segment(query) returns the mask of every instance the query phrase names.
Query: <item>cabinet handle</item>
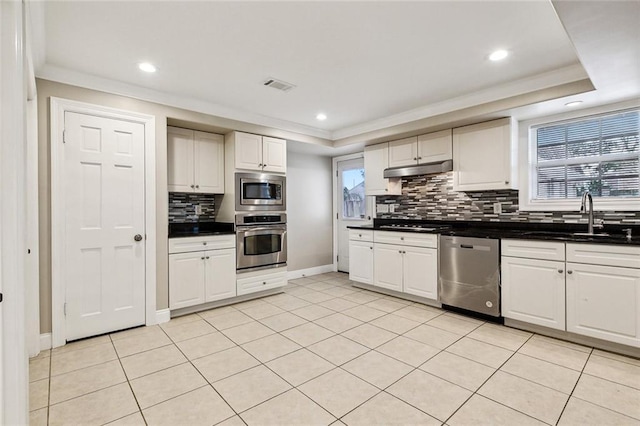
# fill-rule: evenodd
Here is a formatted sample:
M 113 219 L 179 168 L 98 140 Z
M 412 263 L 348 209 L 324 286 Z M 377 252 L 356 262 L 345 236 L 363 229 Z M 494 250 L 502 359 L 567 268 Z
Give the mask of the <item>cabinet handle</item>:
M 207 245 L 207 242 L 203 242 L 203 245 Z
M 261 162 L 258 166 L 258 167 L 262 167 L 263 165 Z
M 558 269 L 558 273 L 563 273 L 563 269 Z
M 201 257 L 201 260 L 205 260 L 205 257 Z
M 568 269 L 567 274 L 571 274 L 574 272 L 570 270 L 569 271 Z
M 193 189 L 194 187 L 195 189 L 195 185 L 192 184 L 192 185 L 189 186 Z
M 206 256 L 206 259 L 210 259 L 210 257 L 208 256 Z
M 400 254 L 402 254 L 402 251 L 400 250 L 397 252 Z
M 400 237 L 400 238 L 403 242 L 404 238 L 404 237 Z
M 263 168 L 268 166 L 266 165 L 268 164 L 263 164 L 262 166 Z
M 421 160 L 423 158 L 420 156 L 419 155 L 418 160 Z
M 370 246 L 370 249 L 373 250 L 373 248 L 374 247 Z
M 264 285 L 266 285 L 266 282 L 261 283 Z
M 195 188 L 198 189 L 199 189 L 199 185 L 196 185 Z
M 358 234 L 359 237 L 362 237 L 362 234 Z
M 387 188 L 383 189 L 385 190 L 385 192 L 389 190 Z
M 414 161 L 419 159 L 416 157 L 413 158 Z
M 503 182 L 507 185 L 509 184 L 509 181 L 507 181 Z
M 406 251 L 403 251 L 403 254 L 406 254 Z

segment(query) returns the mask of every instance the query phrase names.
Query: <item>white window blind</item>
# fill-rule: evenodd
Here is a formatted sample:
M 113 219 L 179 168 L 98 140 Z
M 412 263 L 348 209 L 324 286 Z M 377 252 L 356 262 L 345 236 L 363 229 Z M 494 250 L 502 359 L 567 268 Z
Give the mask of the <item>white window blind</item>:
M 565 123 L 542 126 L 536 129 L 535 198 L 542 200 L 579 198 L 586 189 L 597 197 L 640 197 L 640 112 L 636 110 Z

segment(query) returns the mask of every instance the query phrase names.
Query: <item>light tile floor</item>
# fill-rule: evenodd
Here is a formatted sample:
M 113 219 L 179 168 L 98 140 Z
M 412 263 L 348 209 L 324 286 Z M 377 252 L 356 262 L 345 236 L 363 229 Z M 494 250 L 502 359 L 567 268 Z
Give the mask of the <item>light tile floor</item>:
M 56 350 L 44 352 L 30 361 L 30 415 L 32 424 L 195 425 L 449 425 L 640 425 L 640 360 L 634 359 L 485 322 L 419 304 L 352 287 L 345 274 L 329 273 L 291 281 L 282 294 L 177 318 L 161 326 L 143 327 L 72 343 Z

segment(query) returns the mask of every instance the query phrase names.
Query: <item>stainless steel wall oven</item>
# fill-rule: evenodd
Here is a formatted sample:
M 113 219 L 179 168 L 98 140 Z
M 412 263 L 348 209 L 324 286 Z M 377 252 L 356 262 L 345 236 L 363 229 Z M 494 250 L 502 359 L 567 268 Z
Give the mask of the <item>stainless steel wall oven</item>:
M 286 177 L 281 175 L 258 173 L 235 173 L 235 183 L 235 207 L 236 211 L 286 211 Z
M 280 213 L 260 212 L 258 213 L 242 213 L 236 214 L 236 230 L 237 270 L 239 271 L 285 266 L 287 259 L 287 244 L 286 213 Z

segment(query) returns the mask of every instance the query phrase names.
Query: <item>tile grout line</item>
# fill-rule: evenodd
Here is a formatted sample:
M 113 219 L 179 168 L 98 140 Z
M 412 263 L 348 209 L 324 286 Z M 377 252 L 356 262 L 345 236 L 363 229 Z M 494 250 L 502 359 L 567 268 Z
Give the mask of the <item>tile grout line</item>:
M 132 387 L 131 382 L 122 362 L 122 361 L 115 348 L 115 343 L 114 345 L 113 340 L 110 335 L 110 340 L 117 357 L 117 359 L 123 372 L 128 386 L 133 396 L 135 401 L 138 408 L 139 413 L 142 418 L 146 426 L 148 423 L 142 412 L 142 409 L 139 402 L 137 397 Z M 124 416 L 120 418 L 120 419 L 128 416 L 135 413 L 131 413 Z M 112 421 L 120 420 L 116 419 Z
M 575 383 L 565 403 L 558 419 L 556 422 L 556 426 L 557 425 L 562 417 L 571 398 L 578 384 L 584 373 L 584 371 L 590 359 L 593 352 L 593 348 L 592 348 L 588 355 L 586 360 Z

